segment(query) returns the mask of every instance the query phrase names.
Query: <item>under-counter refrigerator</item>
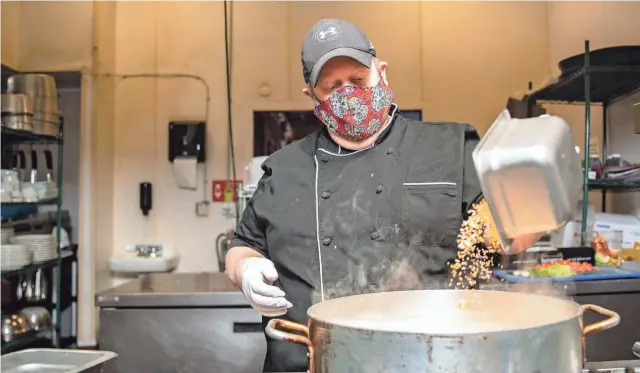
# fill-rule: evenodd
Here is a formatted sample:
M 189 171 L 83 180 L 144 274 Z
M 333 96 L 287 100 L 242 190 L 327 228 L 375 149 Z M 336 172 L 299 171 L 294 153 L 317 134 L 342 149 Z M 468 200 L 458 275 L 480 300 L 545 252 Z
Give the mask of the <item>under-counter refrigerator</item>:
M 95 299 L 100 313 L 98 342 L 100 350 L 115 351 L 119 356 L 105 365 L 104 373 L 198 373 L 205 372 L 228 373 L 262 373 L 266 345 L 260 314 L 251 308 L 241 292 L 233 286 L 224 273 L 158 273 L 144 276 L 98 294 Z

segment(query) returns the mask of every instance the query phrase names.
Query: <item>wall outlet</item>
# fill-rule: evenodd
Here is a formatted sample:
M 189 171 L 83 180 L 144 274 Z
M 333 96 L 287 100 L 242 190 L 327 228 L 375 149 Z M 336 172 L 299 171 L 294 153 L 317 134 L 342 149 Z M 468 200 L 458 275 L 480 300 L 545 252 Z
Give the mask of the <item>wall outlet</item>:
M 221 210 L 223 217 L 228 218 L 226 219 L 231 219 L 235 218 L 235 207 L 233 203 L 225 203 L 224 205 L 223 203 Z
M 203 201 L 196 203 L 196 215 L 200 217 L 205 217 L 209 215 L 209 202 L 207 201 Z

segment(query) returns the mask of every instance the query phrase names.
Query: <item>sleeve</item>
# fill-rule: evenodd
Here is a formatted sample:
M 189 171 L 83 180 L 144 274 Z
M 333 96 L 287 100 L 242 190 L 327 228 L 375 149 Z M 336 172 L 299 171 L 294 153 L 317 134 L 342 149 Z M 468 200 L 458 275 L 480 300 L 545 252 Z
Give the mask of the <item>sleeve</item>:
M 241 246 L 249 247 L 255 250 L 265 257 L 269 259 L 266 236 L 267 220 L 268 213 L 267 209 L 270 204 L 264 202 L 271 195 L 270 190 L 270 180 L 272 173 L 271 168 L 267 165 L 268 159 L 262 165 L 264 173 L 258 184 L 255 192 L 248 202 L 244 210 L 240 221 L 233 238 L 230 243 L 230 248 Z
M 480 185 L 473 161 L 472 154 L 480 139 L 479 134 L 473 126 L 467 125 L 464 132 L 463 161 L 463 174 L 462 197 L 462 210 L 463 216 L 466 220 L 467 212 L 472 205 L 481 201 L 483 197 Z

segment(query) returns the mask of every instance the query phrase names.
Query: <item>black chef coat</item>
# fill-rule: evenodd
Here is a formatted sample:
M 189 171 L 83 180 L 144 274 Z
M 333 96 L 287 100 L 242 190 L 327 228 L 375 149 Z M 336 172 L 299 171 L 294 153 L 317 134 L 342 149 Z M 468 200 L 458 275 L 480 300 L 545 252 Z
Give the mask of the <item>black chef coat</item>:
M 479 140 L 478 132 L 470 125 L 454 123 L 419 122 L 403 118 L 393 105 L 392 119 L 372 147 L 363 150 L 347 152 L 335 144 L 324 129 L 287 146 L 272 154 L 263 164 L 264 175 L 244 212 L 231 247 L 247 246 L 256 250 L 274 263 L 279 275 L 276 285 L 282 289 L 293 306 L 282 318 L 307 325 L 307 308 L 321 300 L 367 292 L 441 287 L 447 262 L 456 256 L 456 237 L 468 206 L 477 201 L 481 193 L 472 160 L 472 152 Z M 273 340 L 267 337 L 268 349 L 264 372 L 295 372 L 309 369 L 305 346 Z

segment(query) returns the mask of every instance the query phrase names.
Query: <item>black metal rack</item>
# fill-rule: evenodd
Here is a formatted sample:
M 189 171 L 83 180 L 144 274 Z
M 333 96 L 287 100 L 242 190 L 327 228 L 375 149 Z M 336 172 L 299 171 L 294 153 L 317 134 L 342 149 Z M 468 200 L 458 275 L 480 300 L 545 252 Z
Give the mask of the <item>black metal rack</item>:
M 4 354 L 26 348 L 44 347 L 49 348 L 67 348 L 77 343 L 72 331 L 71 336 L 62 336 L 62 312 L 70 309 L 73 314 L 73 308 L 77 301 L 77 245 L 63 248 L 60 247 L 61 230 L 64 226 L 70 233 L 68 213 L 62 211 L 63 130 L 64 126 L 63 118 L 60 117 L 57 135 L 44 135 L 22 130 L 0 127 L 2 140 L 3 168 L 9 161 L 3 157 L 16 145 L 50 144 L 57 147 L 57 167 L 56 184 L 58 192 L 57 198 L 30 203 L 22 202 L 18 203 L 2 202 L 2 209 L 21 211 L 18 215 L 6 221 L 3 213 L 2 226 L 12 226 L 17 232 L 28 232 L 34 229 L 31 225 L 36 224 L 50 233 L 56 227 L 58 258 L 34 264 L 15 270 L 1 270 L 3 292 L 1 309 L 3 314 L 16 312 L 27 306 L 41 306 L 50 311 L 52 318 L 52 325 L 49 329 L 22 335 L 11 341 L 2 341 L 0 354 Z M 46 291 L 48 299 L 35 301 L 14 300 L 11 296 L 4 293 L 15 294 L 21 277 L 30 275 L 41 270 L 48 285 Z M 55 212 L 37 214 L 38 206 L 51 205 L 56 206 Z M 3 64 L 2 71 L 3 93 L 5 89 L 5 76 L 16 72 L 7 68 Z M 68 324 L 67 329 L 74 330 L 75 326 Z M 40 221 L 38 216 L 47 216 Z
M 556 83 L 545 87 L 525 97 L 531 107 L 538 101 L 558 103 L 583 103 L 585 108 L 585 129 L 584 148 L 585 160 L 581 231 L 586 232 L 588 205 L 588 193 L 590 189 L 602 191 L 602 211 L 606 210 L 606 191 L 640 191 L 640 181 L 589 180 L 589 170 L 590 138 L 591 135 L 590 120 L 592 103 L 601 103 L 603 108 L 603 159 L 607 159 L 607 109 L 609 105 L 618 100 L 640 90 L 640 47 L 634 46 L 623 46 L 590 51 L 590 42 L 586 40 L 584 46 L 585 54 L 572 57 L 560 63 L 567 65 L 582 61 L 579 67 L 566 69 Z

